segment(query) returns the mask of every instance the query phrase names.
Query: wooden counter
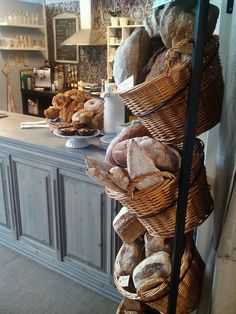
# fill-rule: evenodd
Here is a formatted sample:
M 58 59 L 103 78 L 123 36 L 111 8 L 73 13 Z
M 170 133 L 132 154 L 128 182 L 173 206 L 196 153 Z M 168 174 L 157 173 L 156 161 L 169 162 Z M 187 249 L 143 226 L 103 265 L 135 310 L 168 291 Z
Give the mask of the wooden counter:
M 20 129 L 20 122 L 39 121 L 43 119 L 19 114 L 7 113 L 8 117 L 0 119 L 0 242 L 71 278 L 113 300 L 120 299 L 114 286 L 112 278 L 112 269 L 118 244 L 112 226 L 112 221 L 118 209 L 118 204 L 106 197 L 103 187 L 99 186 L 85 174 L 86 169 L 83 154 L 87 154 L 103 160 L 105 152 L 98 147 L 98 139 L 91 140 L 91 145 L 84 149 L 73 149 L 65 147 L 66 139 L 57 137 L 47 129 Z

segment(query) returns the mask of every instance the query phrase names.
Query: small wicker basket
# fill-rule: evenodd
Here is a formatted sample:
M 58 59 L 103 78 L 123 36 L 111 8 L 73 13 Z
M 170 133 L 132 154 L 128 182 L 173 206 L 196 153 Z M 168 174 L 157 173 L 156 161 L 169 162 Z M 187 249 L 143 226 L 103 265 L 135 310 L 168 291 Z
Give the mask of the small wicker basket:
M 185 250 L 181 261 L 180 276 L 180 281 L 178 293 L 177 306 L 176 312 L 179 314 L 184 314 L 189 313 L 198 307 L 204 270 L 204 263 L 199 254 L 192 241 L 192 238 L 189 234 L 186 238 Z M 148 280 L 136 291 L 130 291 L 125 289 L 120 285 L 116 270 L 116 263 L 115 261 L 114 272 L 114 282 L 119 292 L 125 297 L 132 300 L 136 300 L 140 302 L 146 302 L 151 307 L 163 313 L 167 313 L 169 285 L 169 278 L 166 279 L 162 278 Z
M 176 64 L 177 65 L 153 79 L 133 87 L 132 89 L 119 93 L 119 95 L 132 114 L 138 117 L 149 131 L 153 137 L 163 142 L 170 144 L 177 145 L 183 142 L 185 117 L 187 108 L 188 94 L 188 90 L 191 72 L 191 60 Z M 223 95 L 223 81 L 222 70 L 218 50 L 218 40 L 214 36 L 211 42 L 207 47 L 205 56 L 201 84 L 200 98 L 198 105 L 198 111 L 196 131 L 196 136 L 210 129 L 220 121 Z M 173 48 L 167 55 L 171 57 Z

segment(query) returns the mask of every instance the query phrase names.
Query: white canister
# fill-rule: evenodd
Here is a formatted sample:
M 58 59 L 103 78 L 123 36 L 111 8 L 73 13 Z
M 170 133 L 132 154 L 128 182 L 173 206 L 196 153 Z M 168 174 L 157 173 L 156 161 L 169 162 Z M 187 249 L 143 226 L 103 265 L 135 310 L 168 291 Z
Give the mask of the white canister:
M 119 96 L 114 94 L 105 94 L 104 97 L 104 134 L 115 134 L 119 133 L 121 129 L 121 125 L 124 123 L 125 119 L 125 108 L 124 104 Z

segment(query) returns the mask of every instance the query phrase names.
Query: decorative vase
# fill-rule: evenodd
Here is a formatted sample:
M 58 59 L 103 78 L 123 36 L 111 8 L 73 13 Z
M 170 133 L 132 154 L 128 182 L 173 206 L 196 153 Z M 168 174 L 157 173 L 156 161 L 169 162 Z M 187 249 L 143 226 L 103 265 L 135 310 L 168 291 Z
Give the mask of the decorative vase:
M 130 21 L 129 17 L 119 17 L 119 20 L 120 26 L 125 26 L 129 24 L 129 19 Z
M 119 17 L 115 17 L 111 16 L 111 26 L 118 26 L 119 24 Z

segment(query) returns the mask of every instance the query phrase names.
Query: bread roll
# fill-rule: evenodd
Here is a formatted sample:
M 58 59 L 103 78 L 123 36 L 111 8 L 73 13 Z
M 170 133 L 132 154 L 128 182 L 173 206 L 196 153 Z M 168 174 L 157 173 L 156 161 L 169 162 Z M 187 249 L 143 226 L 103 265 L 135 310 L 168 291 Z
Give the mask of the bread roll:
M 145 256 L 148 257 L 155 253 L 159 252 L 160 251 L 164 251 L 170 254 L 171 254 L 172 248 L 172 239 L 167 239 L 162 237 L 156 236 L 155 237 L 151 236 L 147 231 L 144 236 L 145 250 Z
M 135 142 L 137 142 L 139 146 L 143 148 L 147 154 L 154 162 L 155 166 L 159 169 L 163 171 L 168 171 L 173 173 L 177 171 L 180 167 L 181 163 L 181 157 L 179 152 L 175 149 L 154 139 L 153 139 L 146 136 L 142 137 L 134 137 Z M 127 167 L 127 147 L 131 140 L 127 139 L 115 145 L 112 151 L 112 156 L 116 163 L 122 167 Z
M 159 171 L 155 166 L 154 162 L 150 159 L 143 149 L 139 147 L 139 146 L 135 141 L 134 139 L 130 139 L 132 140 L 128 143 L 127 152 L 127 167 L 130 179 L 133 180 L 140 176 L 151 173 L 154 173 Z M 158 177 L 154 175 L 150 175 L 149 177 L 144 178 L 138 182 L 133 185 L 139 190 L 141 190 L 154 185 L 164 180 L 162 177 Z
M 135 214 L 129 212 L 128 208 L 126 207 L 122 207 L 120 211 L 116 216 L 113 221 L 113 225 L 114 229 L 119 236 L 125 243 L 129 244 L 135 241 L 139 236 L 143 235 L 146 230 L 145 228 L 137 218 Z
M 136 241 L 130 244 L 128 244 L 124 243 L 121 248 L 116 258 L 116 272 L 119 278 L 119 276 L 131 275 L 135 267 L 142 261 L 144 257 L 144 252 L 143 245 L 140 241 Z
M 133 280 L 135 288 L 138 289 L 143 283 L 149 279 L 154 278 L 165 278 L 169 276 L 171 272 L 171 264 L 169 256 L 169 254 L 163 251 L 159 251 L 161 252 L 155 253 L 145 259 L 140 263 L 136 266 L 133 272 Z
M 124 168 L 120 168 L 122 167 L 115 166 L 109 170 L 108 177 L 118 186 L 122 189 L 126 191 L 128 190 L 128 188 L 130 181 L 128 174 L 128 171 Z
M 130 126 L 129 126 L 121 131 L 111 142 L 108 147 L 106 152 L 105 161 L 112 164 L 116 165 L 116 163 L 112 156 L 112 151 L 114 146 L 118 143 L 126 139 L 132 138 L 135 137 L 141 137 L 146 135 L 147 136 L 151 136 L 147 129 L 141 124 L 135 124 Z

